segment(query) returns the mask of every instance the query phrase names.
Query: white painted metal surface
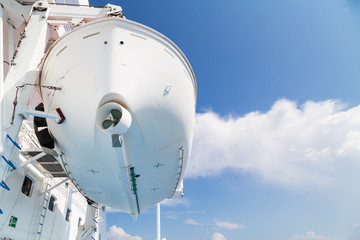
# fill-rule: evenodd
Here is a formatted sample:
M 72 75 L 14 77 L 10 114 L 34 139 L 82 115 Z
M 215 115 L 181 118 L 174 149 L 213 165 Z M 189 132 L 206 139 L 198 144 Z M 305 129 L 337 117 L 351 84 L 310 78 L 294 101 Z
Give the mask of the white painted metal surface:
M 36 71 L 37 67 L 41 61 L 46 44 L 46 36 L 48 30 L 46 20 L 46 16 L 47 12 L 34 11 L 31 18 L 26 27 L 27 34 L 18 50 L 17 56 L 15 60 L 15 65 L 11 67 L 7 75 L 4 85 L 3 110 L 3 123 L 2 134 L 3 150 L 1 153 L 3 159 L 7 159 L 8 161 L 15 156 L 18 150 L 16 145 L 12 143 L 16 140 L 22 123 L 24 119 L 23 112 L 29 103 L 31 96 L 33 92 L 33 88 L 26 87 L 24 83 L 34 84 L 36 80 L 38 72 Z M 1 179 L 5 179 L 6 173 L 10 168 L 0 168 L 0 175 Z M 16 99 L 16 108 L 14 108 L 14 103 Z
M 161 226 L 160 211 L 160 203 L 157 203 L 156 210 L 157 208 L 157 215 L 156 213 L 157 219 L 157 240 L 161 240 Z
M 45 2 L 36 2 L 33 8 L 13 0 L 0 0 L 0 29 L 6 41 L 0 41 L 0 61 L 11 59 L 5 70 L 1 66 L 0 75 L 6 75 L 5 87 L 0 76 L 0 156 L 0 238 L 27 239 L 99 239 L 106 234 L 106 219 L 103 204 L 119 209 L 134 216 L 166 198 L 178 197 L 182 191 L 182 179 L 190 153 L 195 117 L 196 95 L 196 84 L 193 72 L 187 59 L 174 43 L 159 33 L 143 25 L 116 17 L 107 17 L 119 10 L 117 5 L 109 5 L 102 9 L 82 7 L 49 5 Z M 30 116 L 47 117 L 49 129 L 55 141 L 55 154 L 62 163 L 73 184 L 59 184 L 66 179 L 49 179 L 49 173 L 35 168 L 40 157 L 45 157 L 45 152 L 27 160 L 19 158 L 19 145 L 26 148 L 38 147 L 31 137 L 26 139 L 24 133 L 19 134 L 24 119 Z M 42 194 L 50 189 L 52 193 L 60 192 L 67 188 L 63 197 L 59 195 L 58 211 L 52 216 L 45 208 L 50 194 Z M 39 86 L 44 100 L 45 112 L 33 111 L 29 102 L 34 97 L 41 100 L 36 94 L 35 86 Z M 22 195 L 21 184 L 27 173 L 36 182 L 30 197 Z M 70 24 L 74 29 L 56 42 L 42 59 L 46 50 L 61 33 L 58 27 L 63 24 Z M 79 229 L 77 219 L 67 222 L 64 217 L 69 206 L 72 210 L 72 216 L 81 217 Z M 10 216 L 21 216 L 21 223 L 15 228 L 8 225 Z M 26 27 L 25 31 L 21 36 L 21 44 L 17 44 L 19 33 Z M 83 194 L 96 203 L 89 206 Z M 120 118 L 114 117 L 113 109 L 122 114 Z M 42 186 L 49 181 L 57 188 Z M 108 117 L 111 125 L 105 127 L 104 122 Z M 65 122 L 58 124 L 63 120 L 62 113 L 66 116 Z M 22 215 L 29 206 L 32 210 Z M 40 84 L 36 80 L 40 74 Z M 15 45 L 16 51 L 12 60 Z M 51 88 L 43 88 L 45 84 Z
M 50 194 L 56 196 L 57 200 L 54 212 L 47 209 L 47 202 L 43 196 L 39 196 L 44 190 L 44 184 L 50 183 L 56 185 L 59 179 L 50 179 L 37 170 L 31 163 L 19 156 L 19 150 L 17 146 L 27 149 L 39 145 L 34 140 L 34 136 L 29 137 L 23 130 L 19 133 L 20 129 L 28 131 L 28 125 L 22 125 L 24 116 L 33 112 L 27 109 L 29 101 L 36 93 L 33 86 L 24 86 L 24 84 L 34 84 L 38 73 L 36 70 L 43 56 L 49 35 L 47 18 L 49 11 L 34 11 L 29 22 L 31 6 L 24 6 L 13 0 L 0 0 L 0 33 L 1 37 L 0 52 L 1 67 L 0 74 L 0 183 L 0 239 L 25 239 L 62 240 L 75 239 L 80 231 L 79 222 L 81 229 L 87 230 L 87 227 L 82 227 L 86 217 L 94 221 L 95 216 L 85 216 L 87 203 L 85 198 L 73 184 L 64 184 L 55 188 L 50 188 Z M 98 232 L 92 231 L 87 238 L 80 237 L 79 240 L 94 239 L 98 240 L 106 235 L 106 223 L 97 224 Z M 26 174 L 33 180 L 30 196 L 26 196 L 22 191 L 22 185 Z M 27 21 L 26 35 L 23 35 L 22 44 L 18 45 L 20 32 L 24 30 L 24 21 Z M 8 59 L 12 59 L 15 44 L 18 51 L 13 65 L 10 69 Z M 67 222 L 65 218 L 67 208 L 71 209 L 72 215 Z M 13 169 L 6 162 L 4 158 L 16 166 L 16 171 L 9 171 Z M 3 76 L 6 76 L 5 91 L 3 91 Z M 13 104 L 14 100 L 18 101 L 15 111 Z M 45 156 L 42 152 L 38 157 Z M 12 219 L 18 220 L 14 223 Z M 3 140 L 5 147 L 2 146 Z M 5 104 L 5 108 L 1 108 Z
M 69 175 L 84 193 L 94 201 L 116 208 L 128 213 L 135 215 L 166 198 L 172 197 L 180 184 L 190 153 L 195 118 L 196 88 L 195 78 L 188 62 L 176 45 L 159 33 L 141 24 L 118 18 L 107 18 L 88 23 L 70 32 L 56 42 L 46 56 L 42 69 L 41 84 L 62 87 L 61 91 L 42 89 L 46 112 L 60 108 L 66 117 L 65 123 L 58 125 L 48 120 L 50 131 L 55 140 L 56 148 L 63 153 L 62 157 Z M 132 119 L 130 128 L 125 132 L 112 131 L 121 147 L 114 147 L 114 138 L 96 123 L 96 119 L 102 114 L 101 108 L 110 102 L 114 109 L 124 109 L 130 113 Z M 131 167 L 133 172 L 131 177 Z
M 3 150 L 3 130 L 2 132 L 3 126 L 3 93 L 4 73 L 4 66 L 3 68 L 4 62 L 4 55 L 3 36 L 3 9 L 0 5 L 0 31 L 1 35 L 0 40 L 0 83 L 0 128 L 0 152 L 4 151 Z
M 79 218 L 83 219 L 81 223 L 83 225 L 86 217 L 86 200 L 76 189 L 72 184 L 68 185 L 63 184 L 50 192 L 49 196 L 56 196 L 55 206 L 53 211 L 49 210 L 47 204 L 45 209 L 42 208 L 43 204 L 44 195 L 40 195 L 47 185 L 55 186 L 62 179 L 54 179 L 49 181 L 40 174 L 34 168 L 27 168 L 19 171 L 9 177 L 7 181 L 11 191 L 1 192 L 0 195 L 1 208 L 5 211 L 0 216 L 0 238 L 23 239 L 38 239 L 40 234 L 37 234 L 40 221 L 43 225 L 41 235 L 42 240 L 62 240 L 75 239 L 78 232 L 78 226 Z M 21 190 L 25 174 L 33 180 L 33 184 L 30 196 L 26 196 Z M 17 218 L 17 222 L 15 227 L 8 225 L 12 216 Z M 68 222 L 65 218 L 67 209 L 71 209 L 71 215 Z M 45 210 L 45 219 L 41 218 L 41 213 Z

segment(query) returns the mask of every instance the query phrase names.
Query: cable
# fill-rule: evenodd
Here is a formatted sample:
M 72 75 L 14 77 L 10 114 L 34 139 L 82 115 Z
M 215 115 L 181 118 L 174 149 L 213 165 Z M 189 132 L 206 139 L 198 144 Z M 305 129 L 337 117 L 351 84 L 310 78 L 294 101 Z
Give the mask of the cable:
M 27 83 L 24 85 L 31 86 L 36 86 L 49 89 L 52 90 L 59 90 L 63 89 L 61 87 L 51 86 L 36 84 Z
M 71 4 L 65 3 L 47 3 L 50 5 L 58 5 L 73 6 L 79 6 L 83 7 L 96 8 L 104 8 L 104 6 L 100 6 L 86 5 Z

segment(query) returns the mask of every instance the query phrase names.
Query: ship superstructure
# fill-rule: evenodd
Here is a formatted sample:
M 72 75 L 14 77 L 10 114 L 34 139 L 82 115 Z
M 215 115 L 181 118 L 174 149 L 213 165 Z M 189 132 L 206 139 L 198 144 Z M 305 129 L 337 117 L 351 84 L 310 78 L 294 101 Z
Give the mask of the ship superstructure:
M 166 198 L 178 197 L 182 192 L 182 180 L 190 153 L 195 119 L 196 97 L 196 84 L 194 74 L 188 60 L 176 45 L 164 36 L 152 29 L 123 17 L 121 7 L 109 4 L 102 8 L 52 2 L 26 2 L 10 0 L 0 0 L 0 31 L 2 35 L 0 59 L 4 64 L 0 72 L 0 113 L 0 155 L 0 239 L 106 239 L 106 205 L 135 216 Z

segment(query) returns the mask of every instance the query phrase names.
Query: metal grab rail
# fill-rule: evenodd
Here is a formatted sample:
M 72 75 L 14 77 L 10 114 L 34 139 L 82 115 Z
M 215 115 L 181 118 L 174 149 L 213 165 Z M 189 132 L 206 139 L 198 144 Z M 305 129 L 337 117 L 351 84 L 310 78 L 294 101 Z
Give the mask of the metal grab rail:
M 173 188 L 173 189 L 169 197 L 167 198 L 172 198 L 174 195 L 179 184 L 181 178 L 183 166 L 184 156 L 184 148 L 183 146 L 179 148 L 179 153 L 178 166 L 178 170 L 175 182 Z

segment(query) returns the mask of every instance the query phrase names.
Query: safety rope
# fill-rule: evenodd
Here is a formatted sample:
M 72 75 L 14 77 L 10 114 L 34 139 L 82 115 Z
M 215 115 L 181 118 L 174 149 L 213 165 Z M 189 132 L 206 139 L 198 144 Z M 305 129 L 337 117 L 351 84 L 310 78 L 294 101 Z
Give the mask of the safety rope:
M 16 86 L 16 93 L 15 98 L 13 104 L 13 109 L 11 121 L 10 125 L 13 125 L 15 116 L 15 110 L 18 102 L 17 100 L 18 96 L 18 92 L 20 87 Z
M 51 86 L 37 84 L 33 84 L 27 83 L 24 85 L 31 86 L 35 86 L 45 88 L 52 90 L 62 90 L 62 89 L 61 87 Z
M 15 66 L 16 65 L 15 60 L 17 56 L 18 52 L 18 50 L 21 44 L 23 39 L 24 39 L 26 34 L 26 30 L 24 30 L 24 31 L 20 33 L 20 38 L 17 45 L 16 50 L 14 52 L 12 59 L 10 63 L 11 66 Z

